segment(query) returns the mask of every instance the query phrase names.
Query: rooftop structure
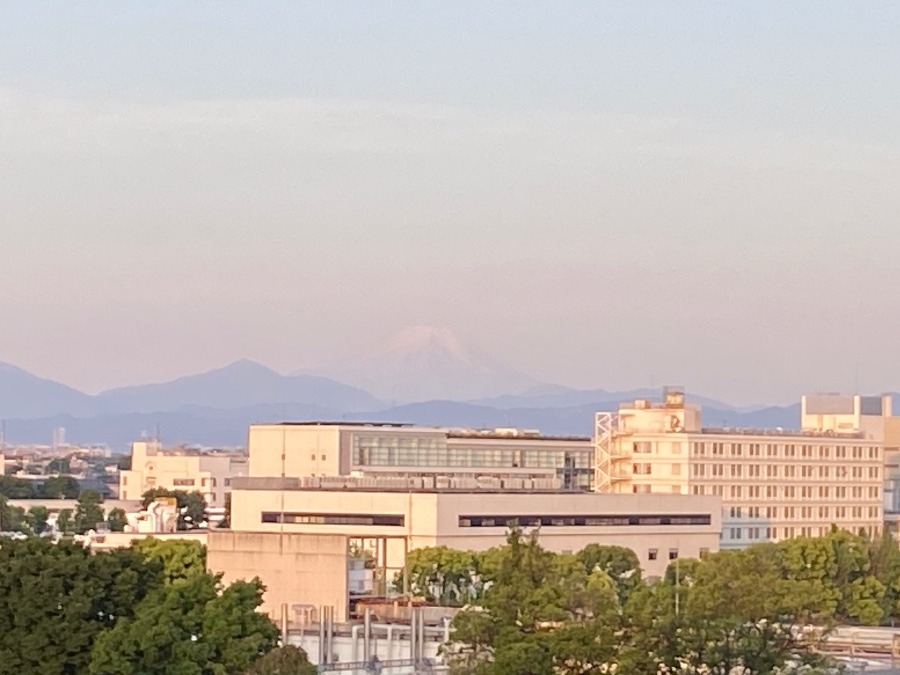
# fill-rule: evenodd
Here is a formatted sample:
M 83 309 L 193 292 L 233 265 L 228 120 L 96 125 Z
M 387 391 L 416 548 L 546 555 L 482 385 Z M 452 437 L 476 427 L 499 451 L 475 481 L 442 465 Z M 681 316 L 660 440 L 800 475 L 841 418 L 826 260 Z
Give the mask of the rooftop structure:
M 338 423 L 312 422 L 251 425 L 249 433 L 249 476 L 337 476 L 341 475 L 396 476 L 458 475 L 503 477 L 514 476 L 526 479 L 558 479 L 563 488 L 588 491 L 593 485 L 593 446 L 590 438 L 571 436 L 542 436 L 538 432 L 513 429 L 475 430 L 420 427 L 402 424 Z

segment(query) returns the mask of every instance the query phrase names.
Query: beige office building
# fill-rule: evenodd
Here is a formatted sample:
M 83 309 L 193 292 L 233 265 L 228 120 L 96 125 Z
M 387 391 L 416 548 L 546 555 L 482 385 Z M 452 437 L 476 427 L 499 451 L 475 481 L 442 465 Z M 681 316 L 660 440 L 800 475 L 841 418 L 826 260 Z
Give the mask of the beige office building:
M 278 537 L 289 536 L 290 545 L 308 553 L 316 537 L 345 537 L 357 551 L 367 550 L 376 568 L 390 571 L 382 575 L 382 585 L 370 590 L 377 595 L 401 592 L 389 585 L 412 549 L 437 546 L 479 551 L 504 544 L 510 526 L 517 526 L 527 533 L 539 528 L 541 545 L 556 552 L 576 552 L 591 543 L 621 546 L 635 551 L 646 575 L 661 576 L 672 560 L 718 550 L 721 528 L 721 500 L 714 496 L 661 494 L 619 495 L 541 488 L 512 478 L 512 488 L 499 478 L 492 487 L 478 481 L 451 477 L 389 478 L 320 477 L 314 478 L 246 477 L 233 480 L 231 531 L 236 537 L 209 538 L 209 568 L 236 579 L 241 574 L 260 574 L 265 583 L 270 569 L 273 575 L 266 601 L 270 611 L 284 603 L 301 604 L 313 593 L 287 580 L 285 568 L 295 553 L 281 555 Z
M 422 477 L 441 475 L 549 480 L 567 489 L 590 490 L 594 484 L 593 443 L 590 437 L 546 436 L 534 431 L 515 429 L 470 430 L 418 427 L 404 424 L 300 422 L 292 423 L 251 425 L 249 432 L 250 475 L 298 477 L 317 476 L 399 476 Z
M 661 403 L 640 400 L 621 406 L 617 414 L 598 413 L 596 417 L 596 484 L 599 491 L 615 493 L 666 493 L 719 496 L 723 501 L 722 547 L 741 547 L 761 541 L 775 541 L 796 536 L 820 536 L 835 526 L 853 531 L 880 532 L 883 525 L 883 463 L 884 437 L 891 413 L 889 397 L 821 395 L 803 397 L 800 431 L 702 428 L 700 407 L 686 403 L 682 390 L 667 390 Z
M 231 481 L 234 477 L 246 475 L 248 471 L 248 460 L 244 454 L 220 451 L 206 452 L 187 450 L 183 448 L 165 448 L 159 443 L 151 440 L 132 443 L 131 469 L 119 472 L 119 499 L 139 501 L 145 491 L 155 488 L 165 488 L 171 490 L 197 491 L 202 493 L 210 507 L 221 509 L 225 506 L 226 495 L 231 491 Z

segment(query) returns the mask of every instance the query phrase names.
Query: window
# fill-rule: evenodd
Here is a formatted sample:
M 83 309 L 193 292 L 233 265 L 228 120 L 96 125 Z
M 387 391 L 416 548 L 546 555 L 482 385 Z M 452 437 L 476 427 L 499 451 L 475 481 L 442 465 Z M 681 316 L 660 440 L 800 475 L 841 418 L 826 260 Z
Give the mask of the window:
M 681 464 L 672 464 L 671 467 L 671 475 L 674 476 L 680 476 L 681 474 Z
M 173 486 L 195 486 L 195 479 L 179 478 L 175 478 L 177 479 L 173 479 Z
M 652 463 L 634 463 L 633 466 L 633 471 L 634 475 L 650 475 L 652 470 Z
M 655 549 L 649 549 L 648 552 L 648 560 L 652 561 L 657 560 L 658 554 L 658 550 L 654 548 Z
M 405 526 L 405 515 L 373 514 L 339 514 L 317 513 L 291 513 L 263 512 L 261 522 L 268 523 L 302 524 L 321 525 L 347 525 L 370 526 Z
M 674 560 L 678 558 L 679 554 L 678 549 L 674 548 L 670 548 L 668 554 L 669 561 L 670 560 Z
M 598 514 L 594 515 L 500 515 L 494 516 L 486 515 L 459 515 L 459 527 L 556 527 L 560 526 L 575 527 L 653 526 L 702 526 L 711 524 L 711 516 L 707 514 L 665 514 L 659 515 Z

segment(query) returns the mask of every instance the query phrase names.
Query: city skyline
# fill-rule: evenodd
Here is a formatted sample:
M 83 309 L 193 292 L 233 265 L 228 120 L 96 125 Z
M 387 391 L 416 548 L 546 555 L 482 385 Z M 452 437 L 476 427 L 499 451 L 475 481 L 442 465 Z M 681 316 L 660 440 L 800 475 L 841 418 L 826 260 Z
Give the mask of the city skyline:
M 167 380 L 248 357 L 287 373 L 349 359 L 407 324 L 448 325 L 464 342 L 537 379 L 578 388 L 625 389 L 671 382 L 739 404 L 791 401 L 802 391 L 891 391 L 900 388 L 900 355 L 891 338 L 900 328 L 893 253 L 899 246 L 900 143 L 893 126 L 900 100 L 891 30 L 900 10 L 889 2 L 857 7 L 762 3 L 738 12 L 706 3 L 545 7 L 411 9 L 409 5 L 295 7 L 198 3 L 177 16 L 154 7 L 52 2 L 6 6 L 0 22 L 0 204 L 3 214 L 0 360 L 90 392 L 117 386 Z

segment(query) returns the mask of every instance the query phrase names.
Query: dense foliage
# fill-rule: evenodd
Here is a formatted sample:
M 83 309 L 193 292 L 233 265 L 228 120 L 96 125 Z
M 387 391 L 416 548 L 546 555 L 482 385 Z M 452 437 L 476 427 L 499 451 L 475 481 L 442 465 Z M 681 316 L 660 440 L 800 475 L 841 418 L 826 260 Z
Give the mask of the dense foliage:
M 815 625 L 825 630 L 838 623 L 875 625 L 900 617 L 900 551 L 889 535 L 874 541 L 837 529 L 827 537 L 797 539 L 711 554 L 700 560 L 675 560 L 662 580 L 643 581 L 635 554 L 625 549 L 592 545 L 575 554 L 555 554 L 542 549 L 536 535 L 527 537 L 513 530 L 505 546 L 481 553 L 455 551 L 441 547 L 411 552 L 408 587 L 418 595 L 466 607 L 454 620 L 453 644 L 445 650 L 453 672 L 477 675 L 589 675 L 612 672 L 647 675 L 670 672 L 763 674 L 782 673 L 819 661 L 812 652 L 816 638 L 798 627 Z
M 318 669 L 311 664 L 305 652 L 301 649 L 291 645 L 285 645 L 274 649 L 258 660 L 250 669 L 246 671 L 245 675 L 317 675 Z
M 165 488 L 154 488 L 142 494 L 142 504 L 144 508 L 158 498 L 163 497 L 175 497 L 179 512 L 177 530 L 187 530 L 199 528 L 206 520 L 207 504 L 201 493 L 196 491 L 189 492 L 181 490 L 169 490 Z
M 257 611 L 264 590 L 258 580 L 223 586 L 219 577 L 206 572 L 204 547 L 191 542 L 170 542 L 148 539 L 129 549 L 93 553 L 71 540 L 54 541 L 32 536 L 21 541 L 0 539 L 0 675 L 44 675 L 58 672 L 67 675 L 104 675 L 144 673 L 177 673 L 187 675 L 236 675 L 246 672 L 280 672 L 249 670 L 276 645 L 277 629 L 267 617 Z

